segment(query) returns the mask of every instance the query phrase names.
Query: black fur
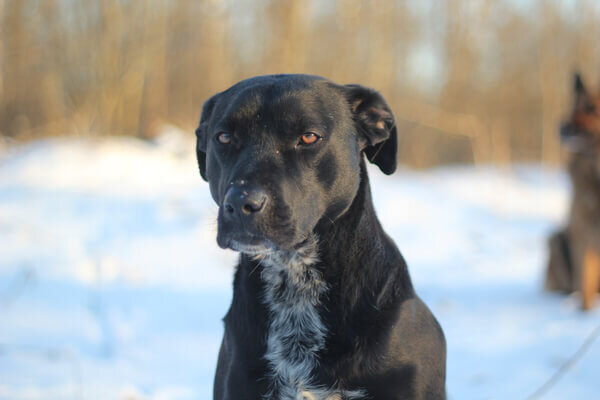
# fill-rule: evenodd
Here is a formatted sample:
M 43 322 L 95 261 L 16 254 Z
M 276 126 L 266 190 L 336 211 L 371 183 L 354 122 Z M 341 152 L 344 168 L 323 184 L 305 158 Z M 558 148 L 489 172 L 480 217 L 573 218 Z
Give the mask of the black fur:
M 219 206 L 218 244 L 242 252 L 235 276 L 233 300 L 225 319 L 225 330 L 216 373 L 214 399 L 262 399 L 269 395 L 280 396 L 273 386 L 273 371 L 265 358 L 268 332 L 273 316 L 265 303 L 264 259 L 271 254 L 299 252 L 312 237 L 318 239 L 318 260 L 307 269 L 326 283 L 327 291 L 313 302 L 326 332 L 324 343 L 317 351 L 318 364 L 310 371 L 313 386 L 331 389 L 343 398 L 394 399 L 445 399 L 445 342 L 441 328 L 429 310 L 415 294 L 404 259 L 392 241 L 383 231 L 373 208 L 363 153 L 385 173 L 392 174 L 396 167 L 397 134 L 392 112 L 379 93 L 357 85 L 338 85 L 319 77 L 300 75 L 278 75 L 252 78 L 214 96 L 205 103 L 197 135 L 197 153 L 201 176 L 209 182 L 212 195 Z M 300 137 L 306 132 L 315 132 L 321 139 L 311 145 L 303 145 Z M 233 191 L 243 193 L 235 206 L 223 206 Z M 232 140 L 226 144 L 219 141 L 224 131 Z M 295 348 L 310 347 L 310 342 Z

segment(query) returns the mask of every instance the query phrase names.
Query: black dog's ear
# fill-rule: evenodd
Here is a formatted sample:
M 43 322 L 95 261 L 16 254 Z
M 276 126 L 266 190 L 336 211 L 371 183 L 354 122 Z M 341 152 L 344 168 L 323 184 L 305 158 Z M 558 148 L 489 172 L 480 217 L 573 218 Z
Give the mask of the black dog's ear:
M 358 133 L 361 147 L 370 162 L 375 164 L 386 174 L 390 175 L 395 171 L 397 163 L 397 130 L 393 114 L 383 97 L 375 90 L 358 85 L 344 85 L 347 92 L 347 96 Z
M 199 125 L 195 132 L 197 140 L 196 141 L 196 150 L 197 160 L 201 176 L 206 181 L 208 181 L 206 174 L 206 160 L 207 138 L 207 134 L 208 122 L 211 116 L 215 101 L 215 96 L 213 96 L 204 103 L 201 117 Z

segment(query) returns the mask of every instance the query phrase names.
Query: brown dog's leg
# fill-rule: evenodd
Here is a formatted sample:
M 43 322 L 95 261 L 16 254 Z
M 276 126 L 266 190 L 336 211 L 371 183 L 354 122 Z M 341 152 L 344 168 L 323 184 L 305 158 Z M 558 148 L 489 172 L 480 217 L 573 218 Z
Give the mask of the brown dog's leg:
M 557 291 L 569 293 L 575 290 L 573 279 L 573 269 L 568 238 L 565 231 L 557 231 L 549 239 L 549 259 L 546 272 L 545 289 L 549 291 Z
M 581 286 L 582 294 L 582 308 L 586 310 L 590 309 L 594 304 L 599 289 L 600 279 L 600 256 L 596 250 L 590 247 L 588 247 L 585 252 L 583 265 Z

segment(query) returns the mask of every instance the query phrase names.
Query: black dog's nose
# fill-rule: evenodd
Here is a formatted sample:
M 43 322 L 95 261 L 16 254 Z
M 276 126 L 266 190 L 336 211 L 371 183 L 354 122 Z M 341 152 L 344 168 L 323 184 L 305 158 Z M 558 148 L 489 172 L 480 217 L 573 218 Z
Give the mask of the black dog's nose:
M 247 186 L 242 187 L 236 186 L 232 186 L 226 193 L 223 203 L 225 214 L 233 215 L 240 212 L 243 215 L 250 215 L 258 213 L 264 209 L 264 206 L 267 200 L 267 195 L 265 191 L 261 189 Z

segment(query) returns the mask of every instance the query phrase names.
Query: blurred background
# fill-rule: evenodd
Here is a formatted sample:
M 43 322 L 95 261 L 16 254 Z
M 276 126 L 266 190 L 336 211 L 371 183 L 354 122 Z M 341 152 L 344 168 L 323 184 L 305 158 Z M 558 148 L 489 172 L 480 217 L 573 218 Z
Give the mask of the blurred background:
M 547 258 L 547 237 L 567 220 L 572 187 L 563 167 L 568 155 L 561 150 L 557 126 L 571 113 L 573 72 L 579 70 L 592 91 L 600 84 L 600 2 L 593 0 L 257 0 L 251 1 L 215 0 L 0 0 L 0 399 L 121 399 L 126 400 L 211 399 L 212 381 L 223 330 L 221 320 L 230 303 L 236 253 L 219 249 L 215 241 L 217 208 L 198 173 L 194 150 L 194 135 L 203 101 L 242 79 L 269 73 L 305 73 L 321 75 L 339 83 L 358 83 L 378 89 L 392 106 L 399 130 L 399 171 L 389 178 L 373 167 L 370 176 L 376 209 L 386 232 L 395 240 L 409 265 L 414 286 L 442 324 L 448 343 L 448 399 L 597 399 L 600 376 L 600 306 L 584 314 L 577 294 L 566 296 L 542 291 Z
M 208 0 L 204 1 L 127 1 L 1 0 L 0 5 L 0 136 L 21 141 L 56 135 L 130 135 L 152 139 L 162 124 L 172 123 L 192 133 L 199 118 L 200 106 L 207 97 L 253 75 L 285 72 L 322 75 L 340 83 L 360 83 L 381 90 L 395 112 L 402 135 L 400 146 L 400 162 L 417 167 L 454 163 L 537 161 L 556 164 L 561 159 L 556 127 L 570 105 L 571 73 L 579 69 L 589 84 L 596 84 L 600 75 L 600 5 L 594 0 L 505 0 L 501 1 L 419 0 L 394 1 L 330 0 L 284 1 L 267 0 L 247 1 Z

